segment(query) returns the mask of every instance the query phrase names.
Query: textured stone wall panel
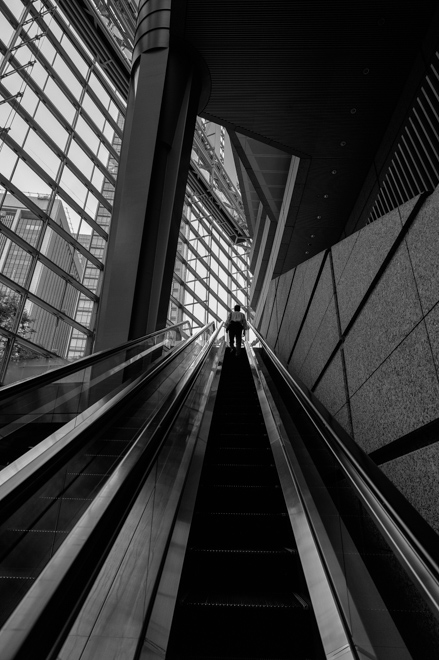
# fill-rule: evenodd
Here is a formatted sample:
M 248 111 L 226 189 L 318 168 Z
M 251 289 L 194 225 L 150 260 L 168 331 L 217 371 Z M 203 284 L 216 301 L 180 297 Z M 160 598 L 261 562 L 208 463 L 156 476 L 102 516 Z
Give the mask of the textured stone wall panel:
M 341 329 L 345 330 L 352 317 L 401 229 L 402 223 L 397 209 L 391 213 L 367 226 L 352 236 L 341 242 L 332 248 L 332 252 L 334 263 L 334 269 L 340 315 Z M 345 242 L 351 248 L 347 259 L 343 259 L 346 252 Z
M 429 339 L 424 321 L 420 322 L 417 326 L 356 392 L 350 399 L 355 440 L 365 451 L 369 453 L 418 428 L 439 417 L 439 385 Z
M 349 391 L 352 396 L 362 385 L 380 366 L 421 320 L 422 314 L 420 302 L 406 245 L 403 242 L 377 285 L 350 331 L 344 343 Z

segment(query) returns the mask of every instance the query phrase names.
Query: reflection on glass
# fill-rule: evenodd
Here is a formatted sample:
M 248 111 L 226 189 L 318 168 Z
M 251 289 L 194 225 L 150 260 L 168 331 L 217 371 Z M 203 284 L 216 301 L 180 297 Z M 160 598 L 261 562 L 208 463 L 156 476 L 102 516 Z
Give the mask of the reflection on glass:
M 14 342 L 12 356 L 9 362 L 8 367 L 4 381 L 4 385 L 35 376 L 62 365 L 67 362 L 59 358 L 46 356 L 28 347 L 18 341 Z

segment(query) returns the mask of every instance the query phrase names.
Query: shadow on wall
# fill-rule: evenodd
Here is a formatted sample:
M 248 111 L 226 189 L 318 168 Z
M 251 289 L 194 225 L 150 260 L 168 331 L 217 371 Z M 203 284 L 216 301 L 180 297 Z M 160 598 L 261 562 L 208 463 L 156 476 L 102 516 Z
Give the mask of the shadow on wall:
M 300 378 L 361 447 L 379 463 L 383 470 L 435 529 L 439 532 L 439 513 L 435 504 L 439 497 L 439 474 L 437 467 L 439 456 L 439 433 L 432 432 L 436 421 L 439 426 L 439 187 L 433 194 L 418 196 L 390 213 L 272 281 L 259 329 L 291 374 Z M 421 431 L 428 424 L 428 432 Z

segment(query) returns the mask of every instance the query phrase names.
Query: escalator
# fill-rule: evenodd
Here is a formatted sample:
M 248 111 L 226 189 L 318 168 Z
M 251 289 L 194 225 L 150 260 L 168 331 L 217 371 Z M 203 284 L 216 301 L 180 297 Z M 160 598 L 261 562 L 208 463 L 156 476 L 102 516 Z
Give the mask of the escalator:
M 186 555 L 177 605 L 166 658 L 250 658 L 316 660 L 325 657 L 310 602 L 294 539 L 253 378 L 245 351 L 238 356 L 227 351 L 225 356 Z
M 380 592 L 386 590 L 386 576 L 368 567 L 362 534 L 373 540 L 383 536 L 396 563 L 403 554 L 419 593 L 439 611 L 439 571 L 435 563 L 438 545 L 421 523 L 406 517 L 403 504 L 358 449 L 336 436 L 328 423 L 285 372 L 262 341 L 255 349 L 247 344 L 239 357 L 227 350 L 212 323 L 178 344 L 155 335 L 77 365 L 6 390 L 0 400 L 13 402 L 0 408 L 0 428 L 5 438 L 47 425 L 55 432 L 0 472 L 0 660 L 196 660 L 319 660 L 326 658 L 393 660 L 435 660 L 435 633 L 424 606 L 419 612 L 429 644 L 420 644 L 414 633 L 406 646 L 403 616 L 396 626 Z M 399 577 L 392 574 L 392 592 Z

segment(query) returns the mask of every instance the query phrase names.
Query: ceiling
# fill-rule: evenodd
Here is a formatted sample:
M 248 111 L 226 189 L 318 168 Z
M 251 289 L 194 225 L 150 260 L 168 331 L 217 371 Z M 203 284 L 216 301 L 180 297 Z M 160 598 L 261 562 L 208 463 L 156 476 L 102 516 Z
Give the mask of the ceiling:
M 151 11 L 171 8 L 171 36 L 187 43 L 203 57 L 210 76 L 210 93 L 200 115 L 229 129 L 236 153 L 242 157 L 241 186 L 250 227 L 254 227 L 260 202 L 271 221 L 275 223 L 292 154 L 300 158 L 294 191 L 274 275 L 284 272 L 340 239 L 350 217 L 369 195 L 362 186 L 374 186 L 373 161 L 383 160 L 383 149 L 389 150 L 404 117 L 401 107 L 410 105 L 438 42 L 439 14 L 437 0 L 354 0 L 203 0 L 150 0 Z M 91 10 L 88 0 L 58 0 L 64 11 L 84 36 L 123 95 L 127 95 L 129 74 L 127 65 Z
M 203 57 L 211 76 L 211 93 L 200 115 L 224 126 L 230 131 L 235 148 L 243 160 L 244 192 L 248 193 L 246 204 L 251 222 L 255 220 L 259 198 L 271 220 L 276 221 L 291 154 L 301 158 L 284 238 L 275 270 L 276 276 L 339 240 L 414 63 L 422 68 L 431 48 L 436 20 L 437 2 L 425 1 L 397 3 L 393 0 L 343 2 L 339 0 L 263 0 L 180 0 L 171 10 L 171 33 L 190 43 Z M 418 55 L 423 44 L 423 57 Z

